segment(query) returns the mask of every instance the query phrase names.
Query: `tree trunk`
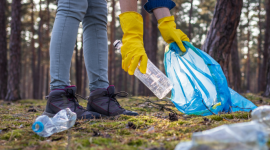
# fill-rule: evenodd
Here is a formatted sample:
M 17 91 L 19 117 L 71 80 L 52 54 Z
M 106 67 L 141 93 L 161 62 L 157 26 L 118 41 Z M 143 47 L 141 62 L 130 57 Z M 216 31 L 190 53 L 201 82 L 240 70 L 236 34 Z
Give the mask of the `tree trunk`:
M 267 75 L 267 79 L 266 84 L 267 82 L 266 86 L 266 89 L 264 95 L 265 96 L 269 97 L 270 95 L 270 60 L 268 60 L 268 64 Z
M 41 68 L 42 51 L 43 41 L 42 35 L 43 36 L 42 32 L 43 26 L 43 18 L 41 6 L 41 0 L 40 0 L 39 9 L 39 15 L 40 19 L 38 33 L 38 40 L 39 44 L 38 51 L 37 68 L 36 73 L 37 77 L 36 80 L 37 84 L 36 89 L 35 88 L 37 94 L 37 98 L 40 99 L 42 98 L 42 87 L 39 85 L 42 83 L 41 72 L 42 72 L 41 70 L 42 66 Z
M 189 35 L 188 36 L 191 41 L 192 36 L 191 38 L 192 31 L 192 27 L 191 23 L 193 10 L 193 0 L 190 0 L 190 5 L 189 18 Z
M 9 101 L 13 101 L 21 99 L 20 94 L 20 67 L 21 45 L 21 13 L 21 0 L 13 0 L 11 8 L 12 6 L 11 18 L 12 18 L 11 22 L 11 26 L 10 45 L 10 49 L 9 56 L 10 54 L 8 73 L 9 71 L 8 79 L 7 94 L 5 98 L 5 100 Z
M 114 35 L 115 29 L 115 0 L 110 1 L 113 3 L 111 4 L 112 10 L 111 15 L 112 17 L 112 21 L 110 23 L 110 43 L 109 50 L 108 71 L 108 77 L 110 84 L 114 84 L 113 83 L 112 81 L 114 76 L 113 77 L 114 71 L 114 63 L 115 57 L 114 59 L 115 55 L 114 57 L 115 52 L 114 51 L 114 47 L 113 43 L 115 38 L 115 33 Z
M 22 89 L 26 89 L 25 84 L 27 73 L 27 58 L 28 60 L 27 56 L 28 58 L 27 54 L 26 54 L 22 52 L 22 53 L 21 57 L 25 59 L 22 59 L 21 62 L 21 72 L 20 85 L 20 91 L 21 91 L 20 93 L 21 99 L 25 99 L 25 96 L 26 90 L 21 90 Z M 22 48 L 22 50 L 27 48 L 27 46 L 23 44 L 22 45 L 21 50 Z
M 241 92 L 241 78 L 240 65 L 238 51 L 238 45 L 237 36 L 235 36 L 231 50 L 231 62 L 232 74 L 232 78 L 231 78 L 233 82 L 231 82 L 231 85 L 232 89 L 233 89 L 238 92 Z
M 127 91 L 127 87 L 128 83 L 127 85 L 128 80 L 127 79 L 129 75 L 127 72 L 124 72 L 124 87 L 123 85 L 124 89 L 123 91 Z
M 80 84 L 81 88 L 81 93 L 80 94 L 84 93 L 82 92 L 83 88 L 84 88 L 85 91 L 85 87 L 84 87 L 82 87 L 82 86 L 83 79 L 82 81 L 83 72 L 82 71 L 84 66 L 85 69 L 84 63 L 83 50 L 82 48 L 80 51 L 80 59 L 79 57 L 80 63 L 79 61 L 80 68 L 80 72 L 79 70 L 80 75 L 80 79 L 81 85 Z M 87 75 L 85 77 L 87 80 Z
M 249 11 L 250 1 L 248 0 L 248 4 L 247 9 L 248 10 L 247 13 L 247 25 L 248 29 L 247 38 L 247 46 L 248 50 L 247 54 L 246 67 L 246 77 L 247 83 L 246 88 L 247 92 L 250 92 L 250 48 L 249 44 L 250 40 L 250 29 L 249 22 L 250 24 Z
M 4 99 L 7 93 L 7 73 L 8 75 L 7 68 L 7 47 L 6 30 L 6 24 L 5 20 L 6 20 L 5 12 L 6 4 L 6 0 L 0 0 L 0 73 L 0 99 Z
M 131 95 L 134 96 L 135 96 L 135 78 L 134 74 L 131 78 Z
M 49 11 L 50 0 L 47 0 L 47 8 L 46 6 L 47 14 L 47 30 L 46 34 L 47 40 L 48 41 L 47 44 L 47 50 L 45 55 L 46 59 L 46 69 L 45 67 L 46 71 L 44 72 L 46 72 L 45 91 L 45 95 L 48 95 L 49 93 L 50 78 L 49 73 L 49 53 L 50 37 L 50 9 Z
M 229 58 L 231 50 L 231 47 L 237 31 L 237 27 L 239 23 L 240 19 L 241 11 L 243 5 L 243 1 L 241 0 L 217 0 L 216 7 L 215 5 L 215 10 L 212 22 L 211 21 L 210 29 L 207 35 L 207 37 L 204 44 L 202 48 L 202 50 L 206 52 L 216 60 L 221 66 L 223 70 L 226 77 L 228 78 L 228 70 Z
M 122 91 L 123 89 L 123 83 L 122 85 L 123 81 L 123 75 L 124 71 L 121 67 L 121 63 L 120 61 L 120 65 L 118 71 L 119 73 L 118 78 L 117 82 L 118 80 L 117 86 L 118 84 L 117 89 L 118 91 Z M 121 61 L 121 59 L 119 60 Z
M 49 93 L 49 81 L 50 83 L 49 74 L 49 68 L 47 65 L 46 70 L 46 78 L 45 85 L 46 83 L 45 88 L 45 95 L 48 95 Z
M 109 78 L 110 84 L 115 84 L 115 81 L 113 81 L 113 77 L 115 77 L 115 52 L 114 48 L 115 49 L 113 44 L 115 40 L 115 0 L 112 0 L 112 5 L 111 3 L 112 10 L 111 14 L 112 18 L 112 20 L 110 24 L 110 50 L 109 50 L 110 52 L 109 57 L 110 55 L 109 69 L 110 73 L 109 74 Z
M 32 95 L 34 99 L 35 99 L 39 98 L 37 96 L 37 92 L 33 90 L 36 90 L 37 89 L 36 76 L 36 54 L 35 45 L 34 47 L 35 42 L 34 35 L 35 35 L 34 22 L 34 4 L 33 0 L 31 0 L 32 7 L 31 16 L 31 34 L 32 32 L 31 39 L 31 43 L 32 59 L 32 85 L 33 91 L 32 89 L 33 94 L 32 92 L 33 95 Z
M 258 49 L 257 47 L 258 51 L 257 63 L 256 74 L 256 79 L 258 79 L 257 84 L 257 92 L 260 92 L 261 90 L 261 85 L 260 87 L 261 81 L 261 68 L 262 70 L 261 63 L 261 53 L 262 49 L 261 51 L 262 32 L 261 17 L 261 0 L 259 0 L 258 11 L 259 11 L 258 14 L 258 19 L 259 17 L 258 24 L 259 28 L 258 43 Z
M 265 36 L 264 49 L 263 56 L 264 60 L 263 58 L 262 72 L 261 87 L 261 91 L 266 91 L 265 94 L 266 94 L 269 89 L 270 88 L 270 84 L 268 83 L 270 82 L 269 79 L 267 83 L 266 81 L 267 79 L 266 80 L 266 75 L 268 74 L 269 77 L 269 69 L 267 73 L 267 69 L 268 68 L 267 65 L 269 56 L 268 55 L 270 54 L 268 54 L 270 50 L 270 30 L 269 26 L 270 22 L 270 0 L 267 0 L 265 8 L 266 10 L 266 14 L 265 31 Z M 267 87 L 268 89 L 266 89 L 266 85 Z
M 83 66 L 83 81 L 82 90 L 82 94 L 85 98 L 86 97 L 87 89 L 89 89 L 89 85 L 86 83 L 88 83 L 87 80 L 88 82 L 87 78 L 88 80 L 86 68 L 85 65 L 85 64 L 84 62 L 82 68 Z
M 44 65 L 41 65 L 40 76 L 40 94 L 38 95 L 40 95 L 39 99 L 43 99 L 44 84 L 44 69 L 45 71 Z
M 153 64 L 156 64 L 154 65 L 158 66 L 157 58 L 158 44 L 158 23 L 156 18 L 153 14 L 152 17 L 152 21 L 151 19 L 152 25 L 151 29 L 152 28 L 151 38 L 152 42 L 151 40 L 152 45 L 151 48 L 152 49 L 150 53 L 151 54 L 151 58 L 150 58 Z
M 75 48 L 75 62 L 76 70 L 75 68 L 76 73 L 75 71 L 76 76 L 76 80 L 77 92 L 79 94 L 81 94 L 82 82 L 82 72 L 81 74 L 82 70 L 81 61 L 79 53 L 77 44 L 77 40 L 76 39 Z
M 83 56 L 83 50 L 84 52 L 83 45 L 83 34 L 82 36 L 82 40 L 81 38 L 82 44 L 82 46 L 80 52 L 80 56 L 81 54 L 80 58 L 81 68 L 82 66 L 81 70 L 82 68 L 81 76 L 82 74 L 82 86 L 81 84 L 82 88 L 82 93 L 81 93 L 83 97 L 86 97 L 86 87 L 90 86 L 87 84 L 87 78 L 88 78 L 86 69 L 85 64 L 85 62 Z
M 142 8 L 142 14 L 144 25 L 144 34 L 143 38 L 145 51 L 146 51 L 148 58 L 152 61 L 153 56 L 152 49 L 153 49 L 152 46 L 152 25 L 153 27 L 151 20 L 151 15 L 148 13 L 143 9 Z M 143 85 L 138 86 L 140 87 L 144 87 L 139 89 L 143 91 L 141 94 L 145 96 L 145 95 L 149 95 L 150 94 L 150 90 L 147 88 L 145 86 L 142 82 L 139 83 Z M 143 6 L 147 1 L 148 0 L 143 0 L 141 1 L 142 7 L 143 8 Z

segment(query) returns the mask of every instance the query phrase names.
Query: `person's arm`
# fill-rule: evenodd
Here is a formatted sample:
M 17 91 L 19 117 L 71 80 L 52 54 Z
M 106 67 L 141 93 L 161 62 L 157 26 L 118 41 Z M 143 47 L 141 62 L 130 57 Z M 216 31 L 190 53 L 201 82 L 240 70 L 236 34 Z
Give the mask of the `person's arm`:
M 171 16 L 169 9 L 165 7 L 160 7 L 162 8 L 157 8 L 153 10 L 153 12 L 155 16 L 158 21 L 158 27 L 164 40 L 168 43 L 176 42 L 181 51 L 185 52 L 186 50 L 182 42 L 183 41 L 188 41 L 189 43 L 189 39 L 186 34 L 181 31 L 180 29 L 176 29 L 176 24 L 174 18 L 174 16 Z
M 137 0 L 119 0 L 120 4 L 121 12 L 122 13 L 126 12 L 131 11 L 137 12 Z
M 165 7 L 159 7 L 161 8 L 157 8 L 153 10 L 153 12 L 157 20 L 158 20 L 165 17 L 171 16 L 169 8 Z
M 176 25 L 175 23 L 174 16 L 171 16 L 170 11 L 175 5 L 175 3 L 171 0 L 148 0 L 148 1 L 144 6 L 145 10 L 150 13 L 154 13 L 155 16 L 158 21 L 158 27 L 164 40 L 168 43 L 176 42 L 179 48 L 184 52 L 186 51 L 186 50 L 182 42 L 183 41 L 189 41 L 189 39 L 180 29 L 176 29 Z
M 121 27 L 124 34 L 122 40 L 123 46 L 121 47 L 122 61 L 122 68 L 131 75 L 133 75 L 139 63 L 140 63 L 139 69 L 142 73 L 146 73 L 147 65 L 148 58 L 144 48 L 143 39 L 143 20 L 142 16 L 138 13 L 137 12 L 137 0 L 120 0 L 121 14 L 119 15 Z

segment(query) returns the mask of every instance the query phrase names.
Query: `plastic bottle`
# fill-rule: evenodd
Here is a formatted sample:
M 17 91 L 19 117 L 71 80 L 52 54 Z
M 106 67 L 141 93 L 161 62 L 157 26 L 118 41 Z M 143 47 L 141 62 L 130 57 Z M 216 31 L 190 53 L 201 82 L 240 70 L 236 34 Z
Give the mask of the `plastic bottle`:
M 76 113 L 72 112 L 69 108 L 67 108 L 58 112 L 53 118 L 49 118 L 48 116 L 44 115 L 40 116 L 37 118 L 32 126 L 32 130 L 37 134 L 40 136 L 45 137 L 47 137 L 55 133 L 63 131 L 68 129 L 74 125 L 77 117 Z
M 270 106 L 261 106 L 253 110 L 251 114 L 252 122 L 247 122 L 228 125 L 223 125 L 206 131 L 193 133 L 192 137 L 192 141 L 179 143 L 175 149 L 176 150 L 195 150 L 199 149 L 210 150 L 262 150 L 268 150 L 267 144 L 268 138 L 270 134 Z
M 234 124 L 230 125 L 223 125 L 206 131 L 193 133 L 192 137 L 192 141 L 188 142 L 182 142 L 177 145 L 175 149 L 176 150 L 232 150 L 268 150 L 267 143 L 268 139 L 268 135 L 263 125 L 257 122 L 253 121 L 249 122 L 247 122 Z
M 160 99 L 164 98 L 171 90 L 173 87 L 172 83 L 171 82 L 167 77 L 167 76 L 162 73 L 148 58 L 147 67 L 147 69 L 146 74 L 142 74 L 139 70 L 140 69 L 136 68 L 134 75 L 150 89 L 156 96 Z M 121 51 L 122 42 L 120 40 L 116 40 L 114 43 L 114 45 L 116 49 Z
M 192 139 L 193 143 L 197 143 L 194 145 L 206 145 L 208 146 L 212 149 L 233 150 L 238 150 L 242 149 L 249 150 L 267 150 L 267 147 L 268 135 L 264 127 L 264 126 L 257 122 L 252 121 L 252 122 L 239 123 L 230 125 L 224 125 L 208 130 L 201 132 L 193 133 Z
M 270 136 L 270 106 L 268 105 L 264 105 L 266 106 L 261 106 L 253 110 L 251 114 L 252 121 L 255 121 L 261 123 L 263 126 L 264 124 L 264 126 Z

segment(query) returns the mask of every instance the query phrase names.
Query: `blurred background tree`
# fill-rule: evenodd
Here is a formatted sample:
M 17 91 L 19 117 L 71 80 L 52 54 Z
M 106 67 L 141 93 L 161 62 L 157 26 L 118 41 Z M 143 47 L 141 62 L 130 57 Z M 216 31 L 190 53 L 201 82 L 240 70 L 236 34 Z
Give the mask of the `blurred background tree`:
M 190 0 L 174 0 L 176 7 L 171 10 L 171 14 L 175 16 L 177 27 L 187 34 L 194 46 L 203 50 L 208 53 L 221 64 L 227 78 L 229 86 L 239 92 L 249 92 L 262 94 L 266 96 L 270 96 L 270 67 L 269 63 L 270 35 L 270 0 Z M 56 12 L 57 4 L 55 0 L 0 0 L 0 99 L 13 100 L 30 98 L 39 99 L 43 99 L 49 92 L 49 84 L 50 80 L 49 69 L 49 50 L 50 38 Z M 112 44 L 117 39 L 121 39 L 123 34 L 120 25 L 118 16 L 120 12 L 119 0 L 108 0 L 108 26 L 109 70 L 109 83 L 115 85 L 117 91 L 126 91 L 132 95 L 154 96 L 139 80 L 123 71 L 121 67 L 121 55 L 114 48 Z M 140 0 L 138 3 L 138 10 L 142 15 L 144 19 L 144 41 L 146 52 L 150 60 L 164 72 L 163 60 L 164 54 L 164 49 L 167 44 L 163 40 L 157 28 L 157 21 L 153 14 L 148 14 L 142 7 L 148 0 Z M 73 55 L 70 75 L 71 83 L 78 86 L 78 94 L 85 96 L 89 95 L 88 84 L 83 55 L 83 48 L 82 25 L 80 25 L 76 43 L 74 43 L 74 55 Z

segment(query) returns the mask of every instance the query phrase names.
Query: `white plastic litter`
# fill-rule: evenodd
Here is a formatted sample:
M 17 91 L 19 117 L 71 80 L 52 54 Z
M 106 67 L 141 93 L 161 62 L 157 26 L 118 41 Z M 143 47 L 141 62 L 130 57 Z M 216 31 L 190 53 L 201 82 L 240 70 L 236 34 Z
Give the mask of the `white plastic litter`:
M 45 137 L 47 137 L 55 133 L 60 132 L 61 132 L 70 128 L 74 125 L 77 117 L 76 113 L 72 112 L 69 108 L 67 108 L 58 112 L 53 118 L 49 118 L 48 116 L 44 115 L 40 116 L 37 118 L 32 126 L 32 130 L 37 134 L 40 136 Z
M 200 149 L 209 150 L 268 150 L 267 144 L 268 138 L 270 134 L 270 106 L 262 106 L 257 108 L 251 113 L 252 117 L 252 121 L 250 122 L 239 123 L 230 125 L 223 125 L 206 131 L 193 133 L 191 142 L 181 142 L 176 146 L 175 150 L 202 150 Z
M 156 96 L 160 99 L 164 98 L 171 90 L 173 86 L 171 82 L 164 73 L 163 73 L 148 59 L 147 65 L 147 69 L 146 74 L 142 74 L 137 67 L 134 73 L 134 75 L 150 89 Z M 114 45 L 116 49 L 121 51 L 122 42 L 120 40 L 116 40 L 114 43 Z

